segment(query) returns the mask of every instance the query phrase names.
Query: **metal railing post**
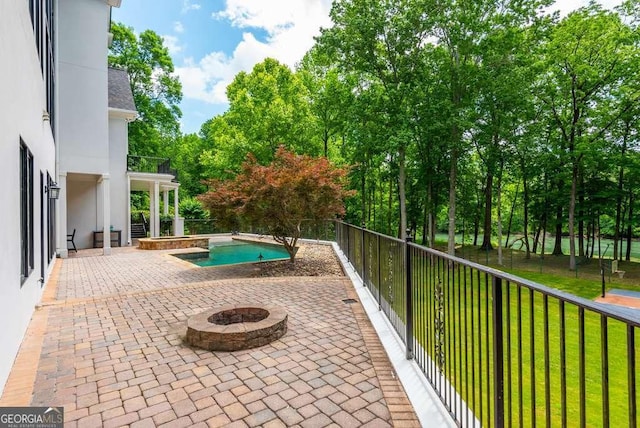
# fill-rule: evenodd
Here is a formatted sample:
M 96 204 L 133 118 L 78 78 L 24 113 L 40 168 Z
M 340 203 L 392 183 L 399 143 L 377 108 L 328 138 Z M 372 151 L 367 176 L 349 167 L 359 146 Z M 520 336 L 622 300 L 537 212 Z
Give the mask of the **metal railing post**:
M 377 273 L 377 292 L 378 310 L 380 311 L 382 310 L 381 301 L 381 288 L 382 284 L 381 263 L 381 257 L 380 255 L 381 251 L 380 238 L 380 234 L 376 235 L 377 239 L 377 264 L 378 268 Z
M 367 287 L 366 268 L 365 246 L 365 232 L 366 226 L 364 221 L 362 222 L 361 245 L 362 269 L 362 273 L 361 277 L 363 282 L 363 286 Z
M 353 265 L 353 261 L 351 260 L 350 249 L 350 226 L 347 226 L 345 227 L 346 231 L 346 256 L 348 261 Z
M 410 233 L 411 232 L 408 228 L 406 235 L 405 250 L 405 262 L 406 284 L 406 308 L 405 312 L 406 316 L 406 357 L 409 361 L 414 358 L 413 339 L 413 324 L 412 281 L 411 252 L 410 244 L 413 240 Z
M 504 427 L 504 370 L 503 355 L 504 351 L 503 336 L 503 324 L 502 279 L 494 276 L 492 283 L 492 309 L 493 331 L 493 355 L 494 371 L 493 375 L 494 391 L 494 406 L 495 412 L 494 427 L 499 428 Z

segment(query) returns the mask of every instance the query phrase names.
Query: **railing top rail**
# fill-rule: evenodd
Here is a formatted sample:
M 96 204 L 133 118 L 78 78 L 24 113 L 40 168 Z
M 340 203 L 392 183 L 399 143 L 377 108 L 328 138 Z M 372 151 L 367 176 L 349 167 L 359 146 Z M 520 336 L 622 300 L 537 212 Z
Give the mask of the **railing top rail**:
M 405 242 L 401 239 L 393 237 L 368 229 L 360 227 L 346 223 L 339 221 L 338 222 L 348 226 L 355 229 L 362 231 L 363 230 L 368 233 L 374 235 L 376 235 L 382 238 L 399 243 L 403 243 Z
M 487 273 L 493 276 L 541 293 L 576 306 L 581 307 L 619 321 L 630 324 L 636 327 L 640 327 L 640 314 L 635 310 L 621 307 L 616 308 L 564 292 L 521 277 L 473 262 L 456 256 L 452 256 L 446 253 L 414 243 L 407 243 L 412 247 L 452 262 L 475 269 L 479 271 Z

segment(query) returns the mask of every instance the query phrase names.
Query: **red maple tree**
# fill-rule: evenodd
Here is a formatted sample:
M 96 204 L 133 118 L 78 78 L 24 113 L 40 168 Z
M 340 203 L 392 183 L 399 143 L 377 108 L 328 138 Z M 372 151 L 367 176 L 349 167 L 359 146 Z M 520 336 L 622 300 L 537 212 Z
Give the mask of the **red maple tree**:
M 301 224 L 305 221 L 316 221 L 330 219 L 344 214 L 343 199 L 353 193 L 344 188 L 347 170 L 334 166 L 325 158 L 315 158 L 293 153 L 280 146 L 272 163 L 267 166 L 260 165 L 252 154 L 248 155 L 240 173 L 233 179 L 225 181 L 215 180 L 208 180 L 209 191 L 197 197 L 209 211 L 217 223 L 235 230 L 244 222 L 264 228 L 278 242 L 283 244 L 289 255 L 291 263 L 295 262 L 296 244 L 301 235 Z

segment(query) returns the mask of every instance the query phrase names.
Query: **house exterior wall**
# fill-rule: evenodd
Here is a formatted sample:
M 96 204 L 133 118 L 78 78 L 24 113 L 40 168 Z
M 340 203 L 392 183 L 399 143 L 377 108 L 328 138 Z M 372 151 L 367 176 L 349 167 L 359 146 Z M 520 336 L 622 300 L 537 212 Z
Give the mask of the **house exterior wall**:
M 128 125 L 125 119 L 118 117 L 109 117 L 109 124 L 110 175 L 111 209 L 110 213 L 111 217 L 111 224 L 115 230 L 121 230 L 121 245 L 125 246 L 129 242 L 128 209 L 129 204 L 127 170 L 128 136 Z
M 108 79 L 107 71 L 109 7 L 104 0 L 60 0 L 58 8 L 58 71 L 59 127 L 58 140 L 60 145 L 59 158 L 59 167 L 61 172 L 100 174 L 108 172 L 109 164 L 108 133 Z
M 45 284 L 55 260 L 49 261 L 47 253 L 47 240 L 46 195 L 40 185 L 40 171 L 46 176 L 48 172 L 55 180 L 55 147 L 49 120 L 43 120 L 43 114 L 46 110 L 45 86 L 36 49 L 35 40 L 27 1 L 0 1 L 0 57 L 4 66 L 0 68 L 0 180 L 3 185 L 0 231 L 0 325 L 0 393 L 4 386 L 36 305 L 42 296 L 43 284 L 40 280 L 43 270 Z M 21 225 L 20 217 L 21 195 L 19 157 L 21 137 L 33 156 L 33 210 L 34 236 L 33 240 L 34 268 L 23 283 L 20 275 Z M 41 249 L 45 249 L 44 266 L 41 262 Z M 40 231 L 41 218 L 44 222 L 44 237 Z M 44 219 L 39 207 L 44 201 Z
M 126 171 L 120 171 L 120 164 L 126 169 L 127 142 L 126 123 L 122 118 L 125 132 L 117 132 L 123 140 L 124 151 L 118 150 L 116 156 L 110 146 L 116 139 L 111 134 L 108 103 L 108 36 L 110 17 L 110 6 L 106 0 L 60 0 L 58 13 L 59 113 L 59 173 L 68 174 L 66 194 L 60 216 L 60 237 L 76 229 L 76 247 L 80 249 L 93 247 L 93 232 L 113 225 L 114 229 L 121 229 L 125 234 L 126 218 L 124 214 L 128 200 L 126 189 L 121 183 L 126 183 Z M 59 238 L 62 257 L 66 257 L 66 243 Z M 108 190 L 108 198 L 102 194 L 106 184 Z M 91 199 L 84 199 L 91 189 Z M 93 189 L 87 188 L 91 181 Z M 105 220 L 107 213 L 110 218 Z

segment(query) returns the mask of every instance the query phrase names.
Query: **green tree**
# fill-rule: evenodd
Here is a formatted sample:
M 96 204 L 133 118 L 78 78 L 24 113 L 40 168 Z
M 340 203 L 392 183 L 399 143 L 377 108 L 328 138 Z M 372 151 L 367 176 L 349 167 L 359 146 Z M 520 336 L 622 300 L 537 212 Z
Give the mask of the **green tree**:
M 146 30 L 136 36 L 133 29 L 118 23 L 112 23 L 113 42 L 109 50 L 108 62 L 110 66 L 127 70 L 129 77 L 139 119 L 129 124 L 129 153 L 134 155 L 149 156 L 166 156 L 169 147 L 180 135 L 179 120 L 181 116 L 179 105 L 182 98 L 182 88 L 178 78 L 173 74 L 174 68 L 168 49 L 164 46 L 162 38 L 152 30 Z
M 336 66 L 325 53 L 315 46 L 305 56 L 298 67 L 297 74 L 308 90 L 311 112 L 315 118 L 315 132 L 322 142 L 324 156 L 329 157 L 333 142 L 344 141 L 349 116 L 348 111 L 353 104 L 352 83 L 345 79 Z
M 320 146 L 316 144 L 308 144 L 313 130 L 313 119 L 310 110 L 308 91 L 296 74 L 275 59 L 268 58 L 261 63 L 255 65 L 251 73 L 240 72 L 226 90 L 230 106 L 224 117 L 233 132 L 239 133 L 237 140 L 246 142 L 246 145 L 259 161 L 265 162 L 270 160 L 278 147 L 283 145 L 297 152 L 318 156 L 321 152 Z M 249 153 L 244 151 L 243 156 Z
M 537 93 L 540 99 L 547 107 L 552 122 L 558 131 L 557 149 L 570 171 L 570 185 L 568 205 L 568 226 L 570 249 L 570 270 L 576 270 L 575 228 L 577 199 L 581 173 L 586 158 L 599 159 L 603 146 L 605 132 L 638 100 L 637 73 L 631 65 L 638 53 L 629 27 L 624 24 L 617 13 L 603 10 L 599 5 L 592 3 L 587 7 L 571 13 L 554 28 L 548 41 L 543 48 L 545 71 L 540 77 Z
M 187 134 L 181 136 L 176 139 L 176 143 L 171 147 L 167 154 L 171 159 L 172 168 L 176 169 L 178 173 L 178 179 L 180 183 L 180 194 L 184 196 L 191 197 L 201 194 L 206 190 L 206 186 L 201 182 L 207 177 L 204 159 L 207 152 L 206 142 L 196 134 Z
M 358 89 L 361 94 L 369 92 L 375 95 L 369 97 L 372 103 L 366 108 L 368 116 L 374 111 L 380 129 L 378 133 L 385 143 L 383 149 L 388 153 L 397 173 L 397 180 L 400 221 L 398 234 L 403 238 L 407 229 L 406 162 L 408 148 L 414 141 L 409 99 L 418 82 L 418 71 L 422 60 L 421 49 L 428 35 L 429 17 L 423 12 L 421 1 L 405 0 L 374 2 L 363 0 L 344 0 L 333 4 L 331 16 L 335 26 L 324 31 L 319 39 L 320 44 L 337 62 L 343 73 L 356 76 L 358 80 Z

